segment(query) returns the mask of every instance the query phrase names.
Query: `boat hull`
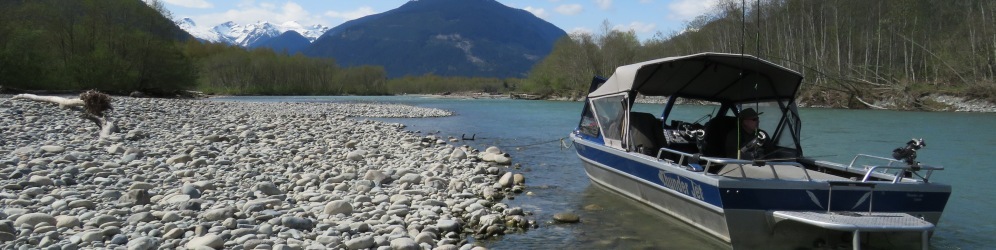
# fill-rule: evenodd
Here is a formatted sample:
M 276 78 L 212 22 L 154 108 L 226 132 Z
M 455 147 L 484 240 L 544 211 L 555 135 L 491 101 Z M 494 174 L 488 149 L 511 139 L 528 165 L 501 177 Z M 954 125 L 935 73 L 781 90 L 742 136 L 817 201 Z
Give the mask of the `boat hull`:
M 593 161 L 582 160 L 587 174 L 592 182 L 602 187 L 616 192 L 654 208 L 682 221 L 726 242 L 731 242 L 724 213 L 697 203 L 687 201 L 681 194 L 676 194 L 673 190 L 659 188 L 655 185 L 639 181 L 635 181 L 633 177 L 618 173 L 607 168 L 598 166 Z
M 847 244 L 851 233 L 819 228 L 790 221 L 775 222 L 772 218 L 771 211 L 825 211 L 828 205 L 835 211 L 868 211 L 871 203 L 877 211 L 884 211 L 908 213 L 936 225 L 950 193 L 950 187 L 945 185 L 922 185 L 884 184 L 877 187 L 869 202 L 866 188 L 840 187 L 833 191 L 833 204 L 827 204 L 830 192 L 827 182 L 763 180 L 740 178 L 731 178 L 688 171 L 678 166 L 643 155 L 618 150 L 576 137 L 572 137 L 578 154 L 588 175 L 592 182 L 661 211 L 730 244 L 736 249 L 791 249 L 800 247 L 811 247 L 821 244 L 834 245 Z M 885 242 L 890 247 L 912 248 L 920 247 L 920 232 L 891 232 L 864 236 L 870 243 Z

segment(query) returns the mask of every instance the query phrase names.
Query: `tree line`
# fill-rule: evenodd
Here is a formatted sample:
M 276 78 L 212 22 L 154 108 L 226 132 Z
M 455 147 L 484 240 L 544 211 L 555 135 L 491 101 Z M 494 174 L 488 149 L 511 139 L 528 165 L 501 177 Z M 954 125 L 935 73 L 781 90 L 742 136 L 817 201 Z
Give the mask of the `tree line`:
M 184 49 L 200 71 L 197 85 L 199 90 L 209 94 L 245 95 L 387 95 L 386 74 L 383 68 L 378 66 L 362 66 L 347 68 L 339 68 L 333 59 L 306 57 L 300 54 L 288 55 L 264 48 L 248 50 L 237 46 L 190 41 L 186 43 Z
M 574 96 L 585 92 L 591 75 L 609 76 L 616 66 L 669 56 L 693 54 L 707 51 L 751 54 L 798 71 L 806 77 L 800 98 L 810 104 L 840 107 L 861 107 L 876 101 L 887 101 L 899 108 L 917 109 L 929 104 L 925 97 L 932 94 L 947 94 L 996 101 L 996 1 L 977 0 L 955 1 L 902 0 L 894 1 L 831 0 L 827 1 L 781 0 L 739 1 L 724 0 L 716 12 L 701 16 L 686 24 L 685 31 L 658 35 L 647 41 L 640 43 L 632 33 L 610 30 L 607 23 L 600 35 L 576 34 L 558 41 L 553 52 L 530 72 L 528 82 L 538 87 L 538 91 Z
M 343 94 L 368 95 L 387 94 L 386 74 L 381 67 L 369 66 L 338 68 L 332 59 L 309 58 L 298 55 L 288 55 L 267 49 L 246 50 L 236 46 L 198 42 L 171 22 L 171 15 L 159 1 L 124 0 L 0 0 L 0 87 L 17 90 L 42 90 L 75 91 L 93 89 L 116 94 L 128 94 L 133 91 L 141 91 L 151 95 L 170 96 L 185 90 L 200 90 L 209 93 L 235 95 L 275 95 L 308 94 L 336 95 Z
M 187 35 L 142 2 L 130 0 L 92 0 L 70 1 L 48 0 L 14 0 L 0 2 L 0 86 L 22 89 L 67 90 L 95 89 L 111 92 L 126 90 L 168 91 L 194 87 L 196 70 L 191 62 L 176 45 L 174 41 L 185 39 Z
M 518 90 L 523 81 L 522 79 L 514 78 L 505 79 L 486 77 L 447 77 L 430 74 L 419 76 L 408 76 L 391 79 L 387 81 L 387 89 L 389 93 L 396 94 L 431 94 L 453 92 L 474 92 L 497 93 L 504 93 Z

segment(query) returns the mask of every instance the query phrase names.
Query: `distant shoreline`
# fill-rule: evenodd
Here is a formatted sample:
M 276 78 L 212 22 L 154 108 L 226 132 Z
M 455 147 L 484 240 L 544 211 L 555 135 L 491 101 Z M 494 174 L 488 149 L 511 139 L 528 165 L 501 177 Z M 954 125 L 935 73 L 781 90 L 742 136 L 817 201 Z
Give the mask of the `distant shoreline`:
M 888 101 L 874 101 L 872 104 L 880 108 L 870 107 L 866 109 L 872 109 L 904 111 L 947 112 L 995 113 L 996 113 L 996 104 L 983 100 L 946 95 L 935 94 L 927 97 L 927 99 L 941 105 L 933 109 L 922 110 L 889 108 L 892 104 Z M 543 97 L 543 96 L 528 94 L 500 94 L 480 92 L 449 92 L 451 93 L 427 94 L 398 94 L 394 96 L 412 96 L 443 99 L 512 99 L 535 100 L 558 101 L 581 101 L 565 97 L 557 96 Z M 240 95 L 222 95 L 206 94 L 196 91 L 187 91 L 187 95 L 174 97 L 164 97 L 170 99 L 190 99 L 227 97 Z M 24 93 L 43 95 L 70 96 L 77 95 L 83 91 L 46 91 L 32 91 Z M 638 98 L 637 103 L 658 103 L 662 104 L 666 102 L 666 98 Z M 829 108 L 852 109 L 854 108 L 835 107 L 816 104 L 815 105 L 804 102 L 800 102 L 798 106 L 808 108 Z M 9 91 L 0 92 L 0 97 L 10 97 L 17 94 Z
M 945 105 L 944 109 L 930 110 L 912 110 L 889 108 L 867 108 L 872 109 L 902 111 L 950 112 L 994 113 L 996 113 L 996 104 L 991 103 L 984 100 L 972 100 L 962 97 L 943 95 L 932 95 L 926 98 L 932 101 Z M 515 98 L 510 95 L 514 94 L 497 94 L 478 92 L 454 92 L 443 94 L 405 94 L 405 96 L 422 96 L 431 98 L 448 99 L 523 99 L 536 100 L 559 101 L 580 101 L 569 98 L 556 96 L 544 98 Z M 657 103 L 662 104 L 666 102 L 666 98 L 638 98 L 636 103 Z M 798 106 L 808 108 L 831 108 L 848 109 L 850 108 L 833 107 L 821 105 L 812 105 L 802 102 Z M 875 101 L 873 105 L 888 107 L 889 101 Z

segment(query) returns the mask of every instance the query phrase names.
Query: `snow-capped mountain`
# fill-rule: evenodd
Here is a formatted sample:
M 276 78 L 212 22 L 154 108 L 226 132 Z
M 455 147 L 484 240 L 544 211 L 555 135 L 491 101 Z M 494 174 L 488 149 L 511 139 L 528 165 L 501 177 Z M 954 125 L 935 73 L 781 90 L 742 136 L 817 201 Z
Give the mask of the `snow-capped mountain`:
M 177 25 L 195 37 L 202 40 L 210 42 L 222 42 L 248 48 L 256 47 L 268 40 L 279 36 L 288 31 L 295 31 L 305 37 L 310 42 L 314 41 L 330 28 L 319 24 L 317 25 L 305 26 L 293 21 L 280 24 L 275 24 L 264 21 L 260 21 L 256 23 L 242 25 L 231 21 L 209 28 L 197 26 L 195 22 L 189 18 L 185 18 L 176 21 Z
M 209 28 L 205 28 L 197 26 L 193 20 L 189 18 L 184 18 L 174 22 L 182 29 L 186 31 L 193 36 L 198 39 L 210 42 L 221 42 L 221 35 L 215 32 Z

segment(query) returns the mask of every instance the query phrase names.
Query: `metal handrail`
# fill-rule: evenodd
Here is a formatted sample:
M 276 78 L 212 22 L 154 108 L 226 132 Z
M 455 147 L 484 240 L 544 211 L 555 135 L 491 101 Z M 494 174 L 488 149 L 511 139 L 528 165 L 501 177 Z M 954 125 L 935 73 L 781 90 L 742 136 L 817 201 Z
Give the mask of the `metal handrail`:
M 685 165 L 685 158 L 696 158 L 706 160 L 707 164 L 704 168 L 703 172 L 708 173 L 709 168 L 715 163 L 717 164 L 735 164 L 740 166 L 741 175 L 746 177 L 746 173 L 743 169 L 743 165 L 750 165 L 754 164 L 754 161 L 728 158 L 720 158 L 706 157 L 696 154 L 691 154 L 667 148 L 660 148 L 656 157 L 658 161 L 662 160 L 661 156 L 665 151 L 679 155 L 678 165 Z M 788 165 L 797 167 L 802 169 L 808 181 L 812 181 L 812 179 L 806 168 L 802 164 L 795 162 L 766 162 L 765 166 L 769 166 L 773 175 L 777 180 L 779 178 L 777 172 L 774 167 L 776 165 Z
M 847 169 L 850 169 L 854 164 L 857 160 L 858 158 L 863 157 L 879 159 L 888 161 L 889 162 L 888 166 L 892 166 L 893 163 L 902 163 L 901 161 L 889 158 L 871 155 L 863 154 L 857 154 L 852 160 L 848 166 L 847 165 Z
M 906 171 L 914 170 L 912 166 L 873 166 L 867 170 L 863 178 L 862 177 L 862 182 L 867 182 L 876 169 L 901 169 L 905 171 L 899 171 L 899 172 L 895 174 L 892 183 L 898 183 L 904 178 L 902 174 Z M 921 165 L 918 168 L 923 170 L 927 170 L 927 174 L 922 177 L 924 182 L 928 182 L 931 175 L 934 170 L 944 170 L 944 167 L 940 166 L 933 166 Z

